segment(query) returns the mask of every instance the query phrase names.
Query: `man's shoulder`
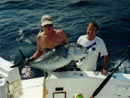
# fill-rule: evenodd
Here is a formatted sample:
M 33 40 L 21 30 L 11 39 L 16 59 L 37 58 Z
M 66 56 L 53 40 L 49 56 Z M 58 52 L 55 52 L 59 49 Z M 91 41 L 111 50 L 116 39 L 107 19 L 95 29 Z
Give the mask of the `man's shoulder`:
M 80 42 L 84 42 L 86 38 L 86 35 L 82 35 L 77 39 L 77 43 L 80 44 L 82 43 Z
M 99 38 L 101 37 L 96 37 L 95 42 L 96 40 L 97 44 L 103 45 L 104 43 L 103 39 Z
M 63 30 L 56 30 L 56 35 L 61 36 L 62 36 L 66 35 Z
M 80 35 L 78 39 L 81 39 L 86 38 L 86 35 L 81 35 L 81 37 Z
M 43 33 L 45 32 L 40 32 L 42 33 L 38 33 L 37 37 L 38 39 L 42 37 L 44 34 Z
M 104 40 L 97 36 L 94 38 L 99 41 L 103 41 Z
M 58 29 L 56 30 L 55 28 L 56 33 L 64 33 L 63 30 Z

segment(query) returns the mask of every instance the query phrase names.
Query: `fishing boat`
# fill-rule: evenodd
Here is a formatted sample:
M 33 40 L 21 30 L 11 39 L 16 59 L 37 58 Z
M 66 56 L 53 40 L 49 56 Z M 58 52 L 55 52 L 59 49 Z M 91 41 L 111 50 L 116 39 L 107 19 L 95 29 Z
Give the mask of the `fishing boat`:
M 95 71 L 72 71 L 56 72 L 52 72 L 45 80 L 44 77 L 36 78 L 25 80 L 21 80 L 20 77 L 19 71 L 17 67 L 15 68 L 9 68 L 14 64 L 0 57 L 0 98 L 90 98 L 93 94 L 93 93 L 98 87 L 99 89 L 97 90 L 101 92 L 95 92 L 96 94 L 95 98 L 130 98 L 130 74 L 118 73 L 114 73 L 110 79 L 111 80 L 107 81 L 106 85 L 103 85 L 102 89 L 99 88 L 99 87 L 102 83 L 108 76 L 109 75 L 103 75 L 99 72 Z M 78 96 L 80 97 L 75 97 Z

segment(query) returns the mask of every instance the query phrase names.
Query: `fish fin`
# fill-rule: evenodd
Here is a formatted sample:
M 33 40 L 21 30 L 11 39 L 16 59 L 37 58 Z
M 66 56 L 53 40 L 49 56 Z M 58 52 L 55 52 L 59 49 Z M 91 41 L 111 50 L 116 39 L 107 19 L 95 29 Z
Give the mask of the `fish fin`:
M 25 62 L 25 57 L 21 49 L 19 49 L 19 50 L 21 56 L 21 60 L 17 62 L 13 65 L 9 68 L 12 68 L 17 67 L 21 64 Z
M 20 61 L 16 63 L 12 66 L 10 68 L 18 67 L 22 62 Z
M 19 49 L 20 54 L 21 56 L 21 60 L 24 61 L 25 61 L 25 57 L 21 49 Z

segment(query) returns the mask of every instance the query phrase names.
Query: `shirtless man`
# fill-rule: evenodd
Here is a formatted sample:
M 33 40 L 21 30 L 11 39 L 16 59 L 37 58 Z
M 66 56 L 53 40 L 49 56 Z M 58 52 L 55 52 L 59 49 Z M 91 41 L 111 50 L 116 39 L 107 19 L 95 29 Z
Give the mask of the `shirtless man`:
M 43 17 L 42 15 L 41 21 L 41 25 L 44 30 L 44 31 L 39 33 L 36 38 L 37 40 L 37 50 L 33 55 L 32 57 L 26 58 L 26 60 L 27 62 L 32 61 L 36 59 L 46 52 L 45 50 L 49 48 L 50 49 L 54 49 L 58 46 L 66 44 L 68 44 L 68 40 L 66 35 L 65 34 L 62 30 L 57 30 L 53 28 L 53 21 L 52 21 L 50 16 L 48 15 L 44 15 Z M 26 67 L 22 69 L 22 73 L 23 79 L 26 78 L 26 79 L 29 78 L 33 77 L 31 71 L 31 67 L 27 66 Z M 34 71 L 33 75 L 37 75 L 38 74 L 38 77 L 40 74 L 40 76 L 44 74 L 42 73 L 43 71 L 38 70 L 40 69 L 35 69 L 34 68 L 33 73 Z M 37 74 L 34 74 L 36 72 Z
M 41 25 L 44 30 L 44 31 L 38 34 L 36 38 L 37 40 L 37 50 L 32 57 L 29 58 L 28 61 L 31 61 L 38 58 L 40 56 L 45 53 L 45 49 L 47 48 L 51 49 L 55 49 L 56 47 L 61 45 L 68 44 L 68 40 L 66 35 L 65 34 L 62 30 L 57 30 L 53 28 L 53 22 L 50 16 L 48 15 L 44 15 L 43 17 L 42 15 L 41 21 Z

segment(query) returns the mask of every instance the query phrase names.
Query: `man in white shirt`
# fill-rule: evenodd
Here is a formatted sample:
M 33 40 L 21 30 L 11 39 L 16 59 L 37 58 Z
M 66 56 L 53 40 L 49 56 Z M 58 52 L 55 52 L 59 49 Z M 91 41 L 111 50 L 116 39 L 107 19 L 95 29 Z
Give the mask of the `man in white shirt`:
M 107 67 L 109 59 L 108 54 L 104 41 L 100 38 L 95 35 L 98 33 L 99 27 L 97 23 L 96 22 L 92 22 L 90 23 L 89 24 L 86 31 L 87 31 L 87 34 L 85 35 L 80 36 L 77 41 L 77 43 L 86 48 L 86 50 L 88 54 L 87 53 L 86 57 L 82 58 L 76 63 L 77 67 L 81 69 L 81 70 L 85 70 L 90 71 L 96 70 L 98 55 L 99 57 L 99 53 L 102 55 L 100 56 L 104 56 L 104 65 L 102 69 L 102 73 L 103 75 L 107 74 Z

